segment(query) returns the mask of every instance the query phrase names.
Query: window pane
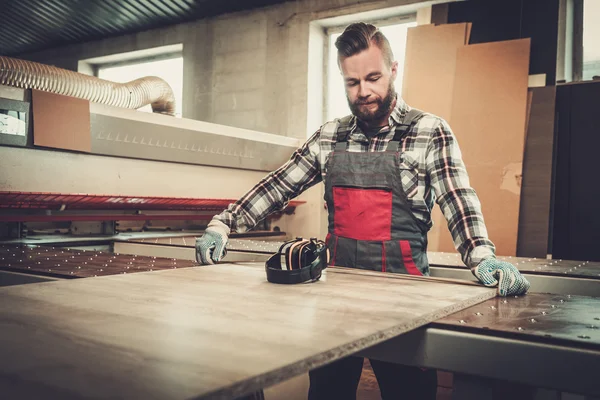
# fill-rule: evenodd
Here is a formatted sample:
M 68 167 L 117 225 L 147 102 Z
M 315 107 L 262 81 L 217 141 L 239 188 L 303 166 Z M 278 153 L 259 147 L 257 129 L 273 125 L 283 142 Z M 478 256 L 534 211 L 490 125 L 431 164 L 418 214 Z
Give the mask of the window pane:
M 598 39 L 600 36 L 600 25 L 598 21 L 600 18 L 600 1 L 596 0 L 585 0 L 584 5 L 583 45 L 583 80 L 591 80 L 593 76 L 600 76 L 600 43 Z
M 334 43 L 341 33 L 329 34 L 329 43 L 327 91 L 327 121 L 350 114 L 345 93 L 344 82 L 337 64 L 337 50 Z M 404 65 L 407 29 L 411 27 L 416 26 L 416 22 L 412 22 L 380 27 L 380 31 L 388 38 L 395 58 L 398 63 L 398 71 L 397 78 L 395 82 L 395 88 L 398 94 L 402 94 L 402 88 Z
M 165 80 L 171 87 L 174 93 L 176 104 L 176 116 L 181 117 L 182 111 L 183 64 L 183 57 L 132 64 L 114 67 L 100 68 L 98 72 L 98 78 L 120 83 L 124 83 L 147 76 L 156 76 Z M 139 109 L 141 111 L 152 112 L 150 104 Z

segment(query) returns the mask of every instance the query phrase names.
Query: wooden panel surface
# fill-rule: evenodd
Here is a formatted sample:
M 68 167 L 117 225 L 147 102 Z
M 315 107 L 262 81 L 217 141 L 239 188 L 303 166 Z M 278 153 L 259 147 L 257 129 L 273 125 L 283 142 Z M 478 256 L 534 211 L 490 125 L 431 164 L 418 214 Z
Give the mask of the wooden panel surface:
M 570 166 L 569 173 L 570 186 L 569 231 L 571 256 L 600 262 L 600 247 L 598 243 L 598 228 L 600 224 L 600 213 L 598 209 L 598 200 L 600 196 L 600 187 L 597 176 L 598 166 L 598 150 L 600 146 L 600 124 L 598 120 L 598 115 L 600 111 L 600 82 L 595 81 L 574 85 L 572 89 L 570 124 Z
M 471 45 L 460 48 L 457 53 L 456 70 L 450 123 L 457 138 L 472 185 L 480 199 L 489 236 L 496 246 L 498 255 L 512 256 L 516 255 L 518 225 L 524 143 L 530 45 L 530 39 L 518 40 Z M 430 250 L 451 252 L 455 249 L 444 220 L 434 220 L 436 224 L 430 233 L 431 244 L 439 237 L 438 247 Z
M 438 26 L 430 25 L 419 26 L 408 29 L 402 95 L 403 99 L 411 106 L 436 115 L 450 122 L 456 70 L 456 59 L 458 48 L 464 48 L 470 34 L 470 24 L 464 23 L 457 24 L 446 24 Z M 444 217 L 437 205 L 432 211 L 432 219 L 435 223 L 432 231 L 429 235 L 429 249 L 439 251 L 440 231 L 448 229 Z
M 228 264 L 16 286 L 0 289 L 0 391 L 11 398 L 38 397 L 42 395 L 47 398 L 116 397 L 153 399 L 214 398 L 231 398 L 294 376 L 495 296 L 495 290 L 483 287 L 394 279 L 385 274 L 363 274 L 359 271 L 343 271 L 327 270 L 322 280 L 313 284 L 277 285 L 266 282 L 263 263 L 248 265 Z
M 552 239 L 551 251 L 553 258 L 566 259 L 573 259 L 579 256 L 571 252 L 573 238 L 570 229 L 570 215 L 573 205 L 572 201 L 571 162 L 571 146 L 573 132 L 571 132 L 573 97 L 572 89 L 581 83 L 570 85 L 560 85 L 556 87 L 557 95 L 556 100 L 557 126 L 555 150 L 554 183 L 553 191 L 551 235 Z
M 550 213 L 554 139 L 556 87 L 551 86 L 528 89 L 531 96 L 531 106 L 526 138 L 523 168 L 523 176 L 520 205 L 517 255 L 524 257 L 545 257 L 549 253 L 548 248 Z
M 439 116 L 449 121 L 451 112 L 457 49 L 465 46 L 468 24 L 466 23 L 438 26 L 426 25 L 409 28 L 407 32 L 407 40 L 402 92 L 403 99 L 411 106 Z
M 34 136 L 34 145 L 39 146 L 86 152 L 91 152 L 90 119 L 90 110 L 89 101 L 73 97 L 56 94 L 33 89 L 32 93 Z

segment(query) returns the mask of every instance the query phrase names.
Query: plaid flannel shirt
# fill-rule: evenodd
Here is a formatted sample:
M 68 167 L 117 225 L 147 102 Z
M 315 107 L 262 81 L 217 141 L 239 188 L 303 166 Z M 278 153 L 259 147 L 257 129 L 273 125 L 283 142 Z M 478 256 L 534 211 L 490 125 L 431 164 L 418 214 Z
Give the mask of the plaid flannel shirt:
M 399 171 L 404 190 L 409 200 L 413 214 L 428 226 L 432 227 L 431 212 L 435 201 L 439 204 L 447 221 L 456 249 L 461 253 L 463 261 L 469 268 L 474 268 L 484 259 L 495 256 L 495 247 L 489 239 L 477 195 L 471 187 L 457 141 L 446 121 L 426 112 L 411 132 L 403 138 L 400 144 L 404 162 L 410 162 L 415 168 Z M 295 151 L 288 162 L 264 178 L 241 198 L 215 217 L 229 226 L 233 231 L 244 232 L 253 227 L 268 215 L 285 208 L 288 202 L 312 186 L 326 179 L 326 162 L 335 145 L 336 136 L 328 133 L 322 127 Z M 369 139 L 356 123 L 356 117 L 352 117 L 348 151 L 359 152 L 385 151 L 389 142 L 394 136 L 396 125 L 400 124 L 410 108 L 398 95 L 396 105 L 389 118 L 389 126 L 382 128 L 376 136 Z

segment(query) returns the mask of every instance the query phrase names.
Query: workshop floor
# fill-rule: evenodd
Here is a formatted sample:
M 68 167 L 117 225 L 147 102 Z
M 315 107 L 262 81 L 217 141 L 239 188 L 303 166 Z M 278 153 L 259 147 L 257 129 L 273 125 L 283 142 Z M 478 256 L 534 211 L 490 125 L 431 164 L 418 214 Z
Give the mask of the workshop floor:
M 357 393 L 357 399 L 364 400 L 380 400 L 381 397 L 377 381 L 371 366 L 368 360 L 365 360 L 363 368 L 363 372 L 361 376 L 361 379 Z

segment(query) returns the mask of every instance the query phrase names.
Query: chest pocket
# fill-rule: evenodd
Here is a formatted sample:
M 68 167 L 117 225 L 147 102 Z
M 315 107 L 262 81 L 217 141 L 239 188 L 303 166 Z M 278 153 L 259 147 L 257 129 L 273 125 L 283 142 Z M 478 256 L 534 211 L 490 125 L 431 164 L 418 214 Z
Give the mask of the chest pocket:
M 412 199 L 417 194 L 418 186 L 418 162 L 409 152 L 399 153 L 399 171 L 403 190 L 406 195 L 407 199 Z

